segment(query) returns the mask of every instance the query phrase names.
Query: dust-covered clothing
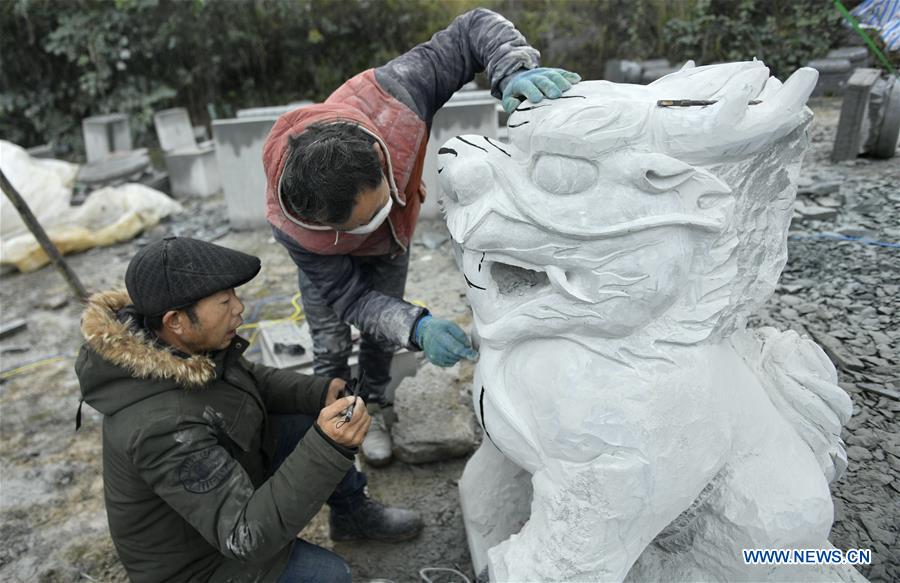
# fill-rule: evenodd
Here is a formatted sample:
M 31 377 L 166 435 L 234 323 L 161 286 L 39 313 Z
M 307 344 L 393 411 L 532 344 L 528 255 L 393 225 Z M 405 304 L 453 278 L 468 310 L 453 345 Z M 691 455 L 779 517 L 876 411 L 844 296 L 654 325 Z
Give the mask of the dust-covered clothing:
M 433 117 L 458 89 L 472 80 L 477 72 L 486 71 L 494 96 L 499 98 L 509 78 L 520 70 L 538 67 L 538 54 L 508 20 L 490 10 L 477 9 L 460 16 L 426 42 L 378 68 L 365 71 L 343 84 L 323 103 L 288 112 L 278 119 L 264 145 L 263 161 L 267 178 L 267 218 L 273 227 L 277 239 L 288 247 L 292 258 L 338 321 L 354 325 L 380 345 L 418 349 L 414 336 L 415 323 L 427 313 L 425 309 L 375 289 L 356 257 L 380 255 L 394 258 L 407 253 L 425 192 L 421 181 L 429 132 Z M 335 231 L 292 215 L 281 195 L 280 180 L 289 151 L 288 138 L 301 134 L 311 124 L 341 121 L 356 123 L 372 134 L 385 157 L 386 174 L 394 203 L 386 221 L 371 234 L 357 235 Z M 367 375 L 387 376 L 387 371 L 366 371 Z M 348 332 L 342 328 L 334 333 L 343 335 Z
M 295 538 L 352 470 L 354 451 L 334 443 L 319 430 L 308 431 L 275 471 L 276 436 L 269 418 L 270 413 L 319 415 L 331 379 L 296 374 L 251 363 L 241 355 L 247 343 L 238 336 L 227 349 L 207 355 L 183 355 L 157 340 L 127 315 L 130 300 L 125 292 L 109 292 L 92 296 L 81 322 L 85 341 L 75 365 L 84 401 L 103 414 L 103 467 L 105 500 L 112 539 L 132 582 L 242 581 L 277 581 L 288 561 Z

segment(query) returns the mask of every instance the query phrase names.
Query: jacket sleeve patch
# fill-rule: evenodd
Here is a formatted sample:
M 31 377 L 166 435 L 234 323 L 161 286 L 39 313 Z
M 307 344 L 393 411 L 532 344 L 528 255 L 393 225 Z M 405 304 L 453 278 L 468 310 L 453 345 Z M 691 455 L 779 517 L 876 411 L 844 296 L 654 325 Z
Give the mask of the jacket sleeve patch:
M 213 447 L 192 454 L 184 459 L 179 468 L 179 480 L 187 491 L 200 494 L 209 492 L 219 486 L 230 475 L 235 460 L 221 447 Z

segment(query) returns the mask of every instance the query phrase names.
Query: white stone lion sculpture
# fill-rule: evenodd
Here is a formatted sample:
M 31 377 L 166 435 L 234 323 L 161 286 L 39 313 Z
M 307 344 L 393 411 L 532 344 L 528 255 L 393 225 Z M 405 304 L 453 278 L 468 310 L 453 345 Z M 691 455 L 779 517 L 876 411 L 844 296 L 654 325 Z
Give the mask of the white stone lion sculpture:
M 460 484 L 464 518 L 476 573 L 488 566 L 490 581 L 688 581 L 835 578 L 827 568 L 745 565 L 741 549 L 826 548 L 834 513 L 828 485 L 848 464 L 839 433 L 851 414 L 851 402 L 825 353 L 808 338 L 770 328 L 746 330 L 746 318 L 771 295 L 786 260 L 786 241 L 811 112 L 804 104 L 816 82 L 816 71 L 801 68 L 782 84 L 758 61 L 684 68 L 645 87 L 590 80 L 576 85 L 560 99 L 522 103 L 509 119 L 509 145 L 483 136 L 462 135 L 445 143 L 438 155 L 444 210 L 474 315 L 474 334 L 480 353 L 473 385 L 474 406 L 486 438 L 466 468 Z M 661 107 L 657 102 L 668 98 L 716 101 L 705 106 Z

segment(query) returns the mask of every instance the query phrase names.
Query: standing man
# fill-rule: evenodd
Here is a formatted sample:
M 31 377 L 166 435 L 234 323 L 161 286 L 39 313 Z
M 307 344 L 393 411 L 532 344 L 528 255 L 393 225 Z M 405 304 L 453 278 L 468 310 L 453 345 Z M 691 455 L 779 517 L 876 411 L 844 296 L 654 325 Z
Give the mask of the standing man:
M 353 458 L 371 422 L 362 400 L 341 396 L 344 380 L 301 375 L 248 362 L 242 355 L 248 344 L 236 334 L 244 307 L 233 290 L 253 278 L 260 269 L 259 259 L 221 246 L 186 238 L 170 237 L 142 248 L 129 263 L 125 278 L 128 293 L 111 290 L 91 297 L 82 319 L 84 343 L 75 365 L 84 401 L 103 414 L 103 479 L 110 534 L 129 577 L 134 583 L 252 581 L 287 583 L 352 580 L 346 563 L 337 554 L 295 538 L 326 501 L 331 508 L 330 528 L 332 540 L 371 539 L 397 541 L 414 537 L 422 529 L 419 517 L 411 511 L 385 507 L 364 495 L 365 477 L 354 468 Z M 355 402 L 352 416 L 344 413 Z
M 397 346 L 423 351 L 430 362 L 446 368 L 464 358 L 477 359 L 467 336 L 455 323 L 434 317 L 426 309 L 403 301 L 409 256 L 409 247 L 425 191 L 421 179 L 431 121 L 438 109 L 479 72 L 486 69 L 493 93 L 509 112 L 525 98 L 538 103 L 543 97 L 557 98 L 581 78 L 561 69 L 538 68 L 538 54 L 508 20 L 489 10 L 477 9 L 460 16 L 430 40 L 378 68 L 361 73 L 340 86 L 324 103 L 298 109 L 280 117 L 265 142 L 263 159 L 267 180 L 267 215 L 276 239 L 285 246 L 298 268 L 301 299 L 313 340 L 314 373 L 349 379 L 350 323 L 363 332 L 358 363 L 368 379 L 368 402 L 373 406 L 373 423 L 361 451 L 371 465 L 383 465 L 391 460 L 391 442 L 378 407 L 390 406 L 385 397 L 393 351 Z

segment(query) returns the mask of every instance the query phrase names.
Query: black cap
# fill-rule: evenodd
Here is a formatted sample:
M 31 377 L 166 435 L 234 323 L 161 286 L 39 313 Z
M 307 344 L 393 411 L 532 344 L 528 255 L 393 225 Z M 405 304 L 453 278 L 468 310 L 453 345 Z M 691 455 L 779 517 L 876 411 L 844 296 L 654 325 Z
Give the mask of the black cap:
M 212 294 L 242 285 L 254 278 L 261 268 L 260 260 L 256 257 L 218 245 L 190 238 L 170 236 L 144 247 L 130 261 L 125 276 L 126 288 L 137 311 L 146 316 L 159 316 L 170 310 L 184 308 Z

